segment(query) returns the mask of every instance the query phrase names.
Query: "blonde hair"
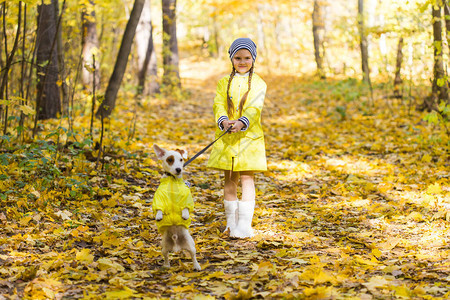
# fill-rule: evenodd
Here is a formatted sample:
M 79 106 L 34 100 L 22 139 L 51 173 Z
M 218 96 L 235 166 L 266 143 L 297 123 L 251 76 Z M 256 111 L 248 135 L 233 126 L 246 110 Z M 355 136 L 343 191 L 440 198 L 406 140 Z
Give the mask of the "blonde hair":
M 228 81 L 227 90 L 227 110 L 228 116 L 229 118 L 233 118 L 234 114 L 234 106 L 230 96 L 229 93 L 230 88 L 232 80 L 236 74 L 236 70 L 233 65 L 233 69 L 230 75 L 230 77 Z M 246 101 L 249 93 L 251 89 L 251 83 L 253 72 L 254 66 L 253 64 L 249 71 L 248 82 L 248 89 L 244 95 L 242 97 L 239 103 L 239 117 L 243 116 L 242 115 L 243 108 Z

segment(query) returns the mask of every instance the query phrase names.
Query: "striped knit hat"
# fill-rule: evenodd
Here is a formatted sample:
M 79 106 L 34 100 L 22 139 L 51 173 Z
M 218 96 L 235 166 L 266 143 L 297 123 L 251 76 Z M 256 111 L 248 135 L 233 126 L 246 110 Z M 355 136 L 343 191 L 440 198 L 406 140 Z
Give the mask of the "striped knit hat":
M 256 45 L 251 39 L 247 38 L 237 38 L 231 45 L 228 51 L 230 59 L 233 59 L 234 56 L 238 50 L 242 49 L 246 49 L 250 52 L 254 62 L 256 60 L 257 52 Z

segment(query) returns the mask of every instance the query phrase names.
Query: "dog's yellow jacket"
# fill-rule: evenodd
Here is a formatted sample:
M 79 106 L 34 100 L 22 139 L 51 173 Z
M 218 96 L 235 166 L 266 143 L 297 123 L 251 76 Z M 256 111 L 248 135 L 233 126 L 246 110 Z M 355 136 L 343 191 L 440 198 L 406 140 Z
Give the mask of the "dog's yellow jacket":
M 242 116 L 247 118 L 250 124 L 247 130 L 225 135 L 214 144 L 208 162 L 207 166 L 211 168 L 226 170 L 243 171 L 266 171 L 267 167 L 265 151 L 264 135 L 261 124 L 261 113 L 263 106 L 267 85 L 258 75 L 253 73 L 251 83 L 251 89 L 243 108 Z M 213 110 L 216 122 L 223 116 L 227 116 L 230 120 L 239 118 L 237 111 L 232 119 L 227 112 L 227 87 L 230 76 L 228 75 L 219 80 L 214 101 Z M 248 89 L 248 76 L 237 74 L 233 77 L 229 92 L 236 112 L 239 106 L 239 102 Z M 218 126 L 215 133 L 216 138 L 224 132 Z
M 194 207 L 194 204 L 190 189 L 185 183 L 182 178 L 176 178 L 172 176 L 169 176 L 161 178 L 160 184 L 154 195 L 152 206 L 154 214 L 160 209 L 163 213 L 163 219 L 157 222 L 158 232 L 163 233 L 165 227 L 175 225 L 181 225 L 188 228 L 191 223 L 191 218 L 184 220 L 182 217 L 182 211 L 184 208 L 188 208 L 191 215 Z

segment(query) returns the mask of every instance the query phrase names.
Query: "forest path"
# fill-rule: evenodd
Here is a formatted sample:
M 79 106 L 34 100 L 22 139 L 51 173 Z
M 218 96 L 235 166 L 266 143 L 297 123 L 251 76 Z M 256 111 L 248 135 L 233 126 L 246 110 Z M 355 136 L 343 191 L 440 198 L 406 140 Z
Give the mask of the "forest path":
M 151 207 L 152 198 L 161 178 L 161 166 L 154 159 L 152 143 L 171 149 L 183 148 L 192 156 L 212 141 L 215 126 L 212 114 L 212 104 L 217 81 L 227 70 L 218 62 L 182 61 L 183 92 L 176 100 L 160 96 L 143 100 L 138 110 L 134 139 L 126 140 L 134 123 L 134 110 L 130 108 L 131 91 L 122 90 L 114 116 L 107 127 L 104 143 L 108 152 L 100 167 L 96 167 L 96 155 L 89 146 L 56 153 L 52 145 L 44 143 L 1 155 L 0 208 L 0 298 L 48 299 L 53 297 L 68 299 L 129 299 L 151 297 L 173 299 L 325 299 L 448 298 L 450 276 L 450 208 L 448 138 L 435 128 L 423 122 L 418 114 L 407 115 L 406 103 L 387 101 L 380 90 L 375 89 L 375 108 L 369 108 L 366 93 L 356 79 L 317 81 L 309 77 L 260 74 L 268 86 L 263 117 L 269 171 L 256 175 L 257 199 L 253 226 L 257 233 L 252 239 L 233 239 L 224 234 L 223 191 L 223 174 L 206 168 L 209 150 L 187 166 L 185 179 L 191 183 L 195 206 L 191 231 L 196 243 L 201 272 L 193 272 L 191 260 L 184 254 L 173 254 L 171 269 L 162 269 L 160 241 Z M 89 129 L 89 115 L 76 116 L 76 126 Z
M 450 237 L 448 218 L 450 206 L 448 172 L 445 149 L 424 143 L 422 137 L 432 134 L 418 116 L 407 119 L 405 106 L 381 99 L 383 91 L 376 91 L 377 105 L 372 110 L 368 108 L 367 98 L 356 80 L 317 82 L 310 78 L 261 74 L 269 86 L 263 116 L 269 171 L 256 176 L 257 204 L 253 225 L 258 235 L 249 240 L 230 239 L 221 233 L 224 228 L 223 203 L 223 174 L 205 168 L 209 151 L 192 163 L 187 169 L 187 179 L 193 184 L 197 218 L 193 228 L 200 257 L 211 277 L 207 286 L 195 287 L 197 291 L 215 295 L 237 293 L 236 284 L 243 289 L 242 294 L 264 297 L 308 296 L 317 299 L 354 296 L 364 298 L 445 296 L 449 293 L 450 250 L 448 242 Z M 167 109 L 174 111 L 176 118 L 182 111 L 183 134 L 174 128 L 172 144 L 177 145 L 182 141 L 192 155 L 212 141 L 214 128 L 212 108 L 216 82 L 222 76 L 207 64 L 191 67 L 184 78 L 184 87 L 190 91 L 190 95 Z

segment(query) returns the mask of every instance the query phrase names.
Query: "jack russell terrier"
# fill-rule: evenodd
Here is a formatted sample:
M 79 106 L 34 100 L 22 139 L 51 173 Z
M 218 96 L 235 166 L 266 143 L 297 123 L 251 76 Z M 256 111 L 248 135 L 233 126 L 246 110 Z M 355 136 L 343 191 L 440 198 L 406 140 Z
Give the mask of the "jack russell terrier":
M 187 228 L 191 223 L 190 213 L 192 213 L 194 205 L 191 193 L 189 188 L 185 183 L 182 178 L 184 160 L 187 159 L 187 152 L 179 149 L 172 151 L 166 150 L 155 144 L 153 146 L 156 156 L 162 163 L 165 173 L 161 180 L 160 184 L 154 195 L 152 206 L 157 224 L 158 230 L 162 235 L 162 253 L 164 257 L 164 267 L 170 267 L 169 256 L 169 252 L 177 252 L 184 249 L 188 251 L 192 259 L 194 269 L 199 271 L 201 268 L 196 258 L 196 252 L 195 243 Z

